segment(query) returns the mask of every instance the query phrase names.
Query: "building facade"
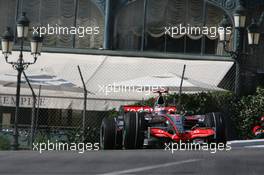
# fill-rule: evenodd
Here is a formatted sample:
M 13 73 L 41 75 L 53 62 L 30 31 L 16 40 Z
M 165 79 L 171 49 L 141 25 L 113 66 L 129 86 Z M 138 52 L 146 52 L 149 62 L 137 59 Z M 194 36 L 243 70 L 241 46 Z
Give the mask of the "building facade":
M 69 0 L 62 1 L 58 0 L 39 0 L 35 1 L 25 0 L 11 0 L 9 1 L 1 0 L 0 34 L 4 32 L 6 26 L 10 26 L 14 29 L 16 19 L 22 11 L 26 12 L 31 22 L 31 26 L 62 26 L 66 27 L 79 26 L 83 26 L 100 27 L 100 35 L 88 35 L 84 36 L 76 35 L 47 35 L 44 42 L 45 50 L 57 52 L 113 54 L 124 55 L 129 51 L 130 54 L 138 55 L 140 50 L 140 55 L 144 56 L 152 52 L 156 52 L 161 57 L 166 57 L 167 53 L 172 54 L 177 58 L 177 54 L 184 54 L 191 58 L 194 55 L 202 59 L 209 55 L 213 60 L 215 56 L 227 55 L 223 51 L 217 37 L 211 37 L 208 35 L 182 35 L 172 36 L 164 34 L 164 26 L 176 26 L 180 24 L 184 25 L 199 26 L 218 26 L 224 15 L 228 15 L 232 23 L 234 10 L 237 5 L 238 1 L 234 0 L 168 0 L 164 1 L 152 0 Z M 254 54 L 248 56 L 242 61 L 245 68 L 241 74 L 245 84 L 241 85 L 247 91 L 251 91 L 259 84 L 264 67 L 264 62 L 261 58 L 263 54 L 263 37 L 261 37 L 261 46 L 255 49 Z M 259 18 L 263 9 L 264 3 L 260 0 L 249 0 L 243 2 L 244 6 L 248 9 L 247 18 L 247 25 L 252 17 Z M 248 52 L 246 32 L 244 32 L 244 51 Z M 233 35 L 230 44 L 231 48 L 237 40 Z

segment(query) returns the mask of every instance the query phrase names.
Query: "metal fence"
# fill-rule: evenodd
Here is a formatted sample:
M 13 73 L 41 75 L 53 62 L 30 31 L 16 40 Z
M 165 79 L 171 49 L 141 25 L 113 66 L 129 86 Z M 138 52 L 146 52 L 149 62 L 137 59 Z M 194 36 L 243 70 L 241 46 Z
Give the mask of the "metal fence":
M 32 109 L 28 108 L 22 108 L 18 116 L 19 144 L 20 149 L 30 149 L 32 145 L 31 144 L 32 130 L 33 132 L 33 142 L 47 142 L 48 140 L 54 142 L 65 142 L 69 143 L 82 142 L 89 142 L 94 143 L 99 142 L 99 134 L 101 122 L 104 117 L 108 116 L 109 112 L 91 111 L 86 111 L 86 118 L 85 123 L 83 123 L 83 116 L 82 111 L 75 110 L 69 109 L 65 110 L 57 109 L 40 109 L 36 114 L 36 119 L 32 127 L 31 123 L 31 114 Z M 9 140 L 11 144 L 13 137 L 13 124 L 0 123 L 1 129 L 0 136 L 1 136 Z M 3 111 L 2 115 L 6 117 L 11 116 L 15 114 L 14 108 L 6 108 L 1 111 Z M 85 125 L 85 130 L 82 129 L 83 124 Z M 12 118 L 11 119 L 10 123 L 13 123 Z M 31 129 L 33 126 L 33 130 Z

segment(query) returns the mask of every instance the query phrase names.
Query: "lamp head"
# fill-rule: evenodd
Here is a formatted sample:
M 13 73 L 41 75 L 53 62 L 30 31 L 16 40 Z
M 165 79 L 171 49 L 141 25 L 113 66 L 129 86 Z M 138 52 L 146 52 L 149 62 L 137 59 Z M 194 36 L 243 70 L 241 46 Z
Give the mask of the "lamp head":
M 2 44 L 2 52 L 6 57 L 7 55 L 12 53 L 13 45 L 14 35 L 13 37 L 13 32 L 12 32 L 10 27 L 7 27 L 7 28 L 2 37 L 1 46 Z
M 17 21 L 17 34 L 18 38 L 26 38 L 28 34 L 29 26 L 30 21 L 29 20 L 27 17 L 25 12 L 24 11 Z

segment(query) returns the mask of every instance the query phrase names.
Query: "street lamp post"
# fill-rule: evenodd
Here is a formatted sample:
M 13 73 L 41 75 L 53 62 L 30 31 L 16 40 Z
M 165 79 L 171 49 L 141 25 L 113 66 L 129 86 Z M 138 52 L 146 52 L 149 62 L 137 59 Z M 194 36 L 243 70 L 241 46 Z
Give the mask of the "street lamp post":
M 225 52 L 227 52 L 232 58 L 235 62 L 236 71 L 235 76 L 235 94 L 239 96 L 240 94 L 241 96 L 240 76 L 240 72 L 241 58 L 242 55 L 246 55 L 246 53 L 243 53 L 244 35 L 246 23 L 246 11 L 244 7 L 239 2 L 235 10 L 234 14 L 235 36 L 234 50 L 229 50 L 227 47 L 230 38 L 230 34 L 227 34 L 226 29 L 227 27 L 231 27 L 232 26 L 227 17 L 226 14 L 220 24 L 221 25 L 219 26 L 224 28 L 224 30 L 219 30 L 219 41 L 223 43 Z M 258 45 L 259 43 L 260 35 L 259 26 L 254 19 L 250 25 L 249 24 L 248 31 L 248 44 L 249 46 Z
M 12 148 L 13 150 L 17 150 L 19 146 L 18 139 L 19 134 L 18 131 L 18 117 L 19 113 L 20 97 L 20 92 L 21 76 L 24 70 L 30 65 L 35 63 L 40 53 L 42 46 L 42 41 L 43 41 L 42 37 L 40 37 L 38 33 L 34 33 L 31 42 L 31 53 L 33 56 L 34 60 L 30 62 L 28 62 L 24 61 L 23 56 L 23 49 L 24 41 L 27 37 L 29 29 L 29 21 L 27 17 L 26 18 L 26 13 L 23 12 L 21 17 L 18 19 L 17 24 L 17 38 L 20 39 L 20 51 L 18 60 L 15 62 L 9 61 L 8 57 L 12 54 L 13 42 L 14 37 L 12 33 L 10 28 L 8 27 L 2 38 L 2 52 L 4 56 L 7 63 L 12 65 L 12 66 L 16 71 L 17 69 L 17 79 L 16 100 L 16 107 L 14 120 L 14 124 L 13 139 Z

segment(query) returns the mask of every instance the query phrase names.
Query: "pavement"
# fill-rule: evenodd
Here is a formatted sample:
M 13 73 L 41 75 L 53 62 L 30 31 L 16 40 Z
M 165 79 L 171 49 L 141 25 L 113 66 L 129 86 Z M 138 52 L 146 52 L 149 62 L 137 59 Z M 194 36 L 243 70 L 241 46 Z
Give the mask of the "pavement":
M 159 174 L 176 174 L 183 175 L 187 174 L 216 175 L 252 175 L 264 175 L 264 140 L 256 140 L 254 141 L 235 141 L 229 142 L 233 148 L 229 151 L 218 151 L 214 154 L 209 151 L 176 151 L 172 154 L 171 150 L 157 149 L 131 150 L 110 150 L 88 151 L 82 154 L 70 151 L 66 152 L 64 151 L 50 152 L 46 151 L 41 154 L 36 151 L 4 151 L 0 152 L 0 175 L 51 175 L 55 174 L 64 175 L 72 174 L 76 175 L 97 174 L 106 175 L 135 174 L 140 174 L 145 175 L 150 174 L 154 175 Z

